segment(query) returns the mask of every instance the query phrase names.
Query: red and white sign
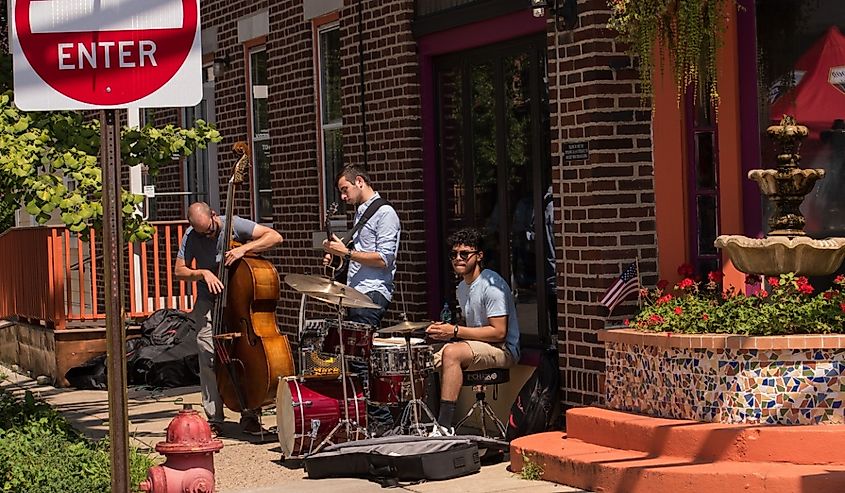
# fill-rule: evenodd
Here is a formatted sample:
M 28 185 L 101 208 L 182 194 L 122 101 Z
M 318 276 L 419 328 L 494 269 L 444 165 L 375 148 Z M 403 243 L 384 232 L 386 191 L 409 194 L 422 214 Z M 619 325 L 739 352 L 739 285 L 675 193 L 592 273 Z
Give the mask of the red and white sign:
M 197 105 L 202 96 L 199 0 L 13 0 L 10 12 L 16 105 L 25 110 L 63 110 L 138 107 L 172 107 Z

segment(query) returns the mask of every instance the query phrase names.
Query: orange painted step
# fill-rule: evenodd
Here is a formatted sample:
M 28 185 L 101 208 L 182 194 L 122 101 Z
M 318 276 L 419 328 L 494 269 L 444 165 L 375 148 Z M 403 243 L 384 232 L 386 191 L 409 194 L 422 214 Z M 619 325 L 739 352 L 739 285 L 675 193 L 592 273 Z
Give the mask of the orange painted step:
M 689 458 L 650 454 L 642 451 L 621 450 L 583 442 L 558 431 L 519 438 L 511 443 L 511 466 L 514 471 L 521 471 L 523 463 L 523 454 L 543 468 L 543 479 L 596 492 L 609 493 L 653 493 L 660 492 L 683 493 L 838 493 L 845 492 L 845 466 L 805 465 L 770 462 L 754 462 L 698 461 Z M 828 448 L 823 444 L 815 444 L 820 448 Z
M 694 421 L 658 418 L 593 407 L 571 409 L 566 415 L 567 433 L 569 437 L 593 444 L 618 449 L 639 451 L 654 455 L 664 455 L 702 461 L 781 462 L 808 465 L 818 464 L 845 465 L 845 425 L 788 426 L 705 423 Z

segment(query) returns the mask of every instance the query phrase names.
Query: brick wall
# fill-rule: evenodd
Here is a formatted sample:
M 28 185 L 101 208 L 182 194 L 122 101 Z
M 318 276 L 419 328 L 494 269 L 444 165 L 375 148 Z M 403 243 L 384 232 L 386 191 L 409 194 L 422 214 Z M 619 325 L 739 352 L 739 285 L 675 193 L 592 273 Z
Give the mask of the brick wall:
M 268 55 L 271 184 L 273 189 L 273 226 L 286 238 L 283 247 L 268 254 L 282 276 L 292 272 L 311 274 L 320 272 L 321 252 L 312 248 L 312 233 L 321 230 L 320 189 L 312 29 L 311 23 L 303 18 L 301 0 L 252 3 L 243 1 L 210 1 L 203 4 L 203 26 L 218 28 L 218 56 L 229 54 L 231 65 L 215 85 L 216 120 L 223 139 L 219 146 L 221 201 L 226 192 L 225 181 L 236 158 L 229 150 L 236 140 L 247 140 L 248 97 L 242 45 L 237 44 L 237 20 L 269 7 L 269 33 L 265 41 Z M 425 299 L 425 282 L 422 259 L 407 252 L 423 250 L 421 142 L 419 96 L 415 44 L 410 34 L 413 1 L 405 0 L 386 2 L 364 2 L 364 24 L 366 57 L 365 76 L 368 164 L 377 189 L 396 206 L 403 224 L 403 234 L 398 277 L 404 290 L 409 311 L 421 317 Z M 357 2 L 348 2 L 340 14 L 341 27 L 344 143 L 344 163 L 361 163 L 363 159 L 357 38 L 358 29 Z M 295 334 L 300 296 L 284 284 L 278 312 L 280 328 L 290 334 Z M 253 184 L 247 182 L 236 195 L 236 213 L 252 217 L 247 189 Z M 309 317 L 327 315 L 326 309 L 317 303 L 309 303 Z M 388 318 L 395 321 L 400 303 L 392 304 Z
M 558 262 L 558 308 L 561 327 L 559 338 L 560 360 L 566 404 L 582 405 L 593 403 L 599 398 L 601 377 L 604 369 L 604 348 L 596 337 L 596 331 L 633 313 L 634 301 L 618 306 L 611 318 L 598 302 L 604 290 L 615 280 L 624 266 L 639 257 L 640 269 L 647 281 L 656 276 L 656 248 L 652 170 L 650 109 L 641 103 L 636 71 L 630 67 L 613 71 L 611 62 L 628 62 L 624 47 L 616 42 L 606 26 L 610 11 L 605 0 L 578 0 L 579 24 L 571 30 L 560 29 L 556 37 L 554 23 L 550 20 L 548 30 L 553 178 L 555 194 L 562 204 L 556 211 Z M 564 161 L 564 143 L 589 140 L 590 155 L 587 161 Z
M 341 15 L 341 26 L 344 145 L 344 162 L 360 164 L 364 162 L 359 57 L 359 7 L 363 7 L 364 72 L 367 163 L 376 189 L 395 206 L 402 224 L 402 233 L 396 280 L 403 291 L 409 316 L 416 320 L 424 319 L 426 299 L 425 243 L 422 167 L 422 142 L 419 70 L 415 41 L 411 33 L 414 5 L 413 0 L 346 0 Z M 386 319 L 395 320 L 401 308 L 398 291 Z

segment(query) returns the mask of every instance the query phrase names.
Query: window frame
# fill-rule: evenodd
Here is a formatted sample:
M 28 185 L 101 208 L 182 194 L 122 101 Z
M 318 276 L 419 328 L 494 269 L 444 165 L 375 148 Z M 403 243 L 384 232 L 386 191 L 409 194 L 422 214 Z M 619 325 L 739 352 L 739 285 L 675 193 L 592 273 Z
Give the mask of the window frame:
M 243 43 L 243 51 L 247 101 L 248 111 L 247 126 L 249 146 L 251 154 L 250 163 L 250 173 L 251 183 L 255 185 L 250 187 L 251 204 L 250 211 L 256 223 L 263 224 L 272 224 L 273 220 L 271 208 L 269 217 L 261 217 L 260 212 L 260 190 L 258 184 L 259 174 L 256 148 L 256 142 L 271 141 L 269 126 L 266 139 L 256 140 L 254 128 L 254 96 L 252 70 L 252 57 L 254 53 L 263 52 L 267 53 L 266 35 Z M 269 192 L 272 194 L 272 177 Z M 270 165 L 268 155 L 268 166 Z
M 323 84 L 320 37 L 324 32 L 336 29 L 340 31 L 339 13 L 335 11 L 312 20 L 312 49 L 313 67 L 315 114 L 315 123 L 317 158 L 318 191 L 321 216 L 324 216 L 328 206 L 327 179 L 328 181 L 324 134 L 327 131 L 340 129 L 342 134 L 343 125 L 342 108 L 340 122 L 324 124 L 323 119 L 324 102 L 323 97 Z M 343 145 L 341 141 L 341 153 Z

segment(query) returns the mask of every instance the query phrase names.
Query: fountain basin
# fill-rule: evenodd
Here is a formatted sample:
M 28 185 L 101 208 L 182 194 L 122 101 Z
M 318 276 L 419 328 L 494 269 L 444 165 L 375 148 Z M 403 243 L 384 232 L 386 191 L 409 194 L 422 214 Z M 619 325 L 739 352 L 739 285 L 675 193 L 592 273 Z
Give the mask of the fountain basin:
M 759 239 L 736 235 L 722 235 L 715 240 L 715 247 L 725 249 L 737 269 L 748 274 L 758 274 L 774 276 L 789 272 L 806 276 L 818 276 L 831 274 L 837 270 L 845 258 L 845 238 L 831 238 L 819 240 L 803 236 L 790 237 L 776 236 Z

